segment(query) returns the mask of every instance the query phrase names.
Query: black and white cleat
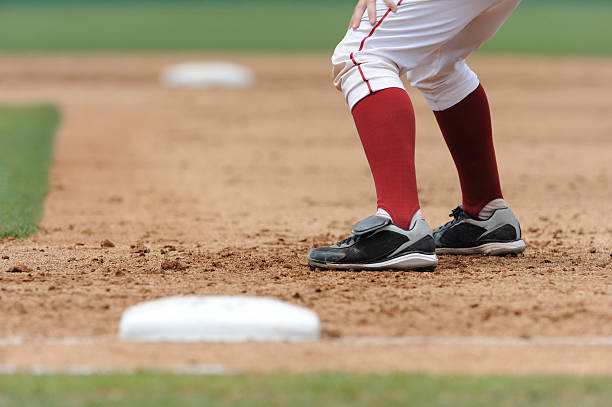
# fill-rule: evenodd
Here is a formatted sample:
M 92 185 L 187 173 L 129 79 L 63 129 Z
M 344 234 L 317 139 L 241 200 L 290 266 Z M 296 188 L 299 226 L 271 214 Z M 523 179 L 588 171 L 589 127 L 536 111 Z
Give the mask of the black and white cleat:
M 502 256 L 508 254 L 518 256 L 524 251 L 526 247 L 521 235 L 521 229 L 518 221 L 510 208 L 496 209 L 489 218 L 482 220 L 473 218 L 459 206 L 452 211 L 450 215 L 454 219 L 433 231 L 436 248 L 436 254 L 445 254 L 466 255 L 477 254 Z
M 389 218 L 381 216 L 371 216 L 357 223 L 351 231 L 354 235 L 331 246 L 311 249 L 307 256 L 308 264 L 314 268 L 344 270 L 400 270 L 433 271 L 438 262 L 432 231 L 426 221 L 417 214 L 413 220 L 409 230 L 402 229 L 395 225 Z

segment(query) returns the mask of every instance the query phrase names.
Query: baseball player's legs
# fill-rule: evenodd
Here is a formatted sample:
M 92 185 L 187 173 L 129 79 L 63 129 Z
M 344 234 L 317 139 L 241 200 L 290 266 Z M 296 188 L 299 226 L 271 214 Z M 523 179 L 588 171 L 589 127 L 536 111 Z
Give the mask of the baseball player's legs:
M 444 93 L 432 92 L 436 87 L 436 79 L 430 81 L 429 86 L 421 86 L 421 90 L 429 101 L 457 168 L 461 184 L 463 204 L 451 212 L 452 221 L 434 231 L 434 237 L 438 254 L 473 254 L 478 253 L 494 255 L 519 254 L 525 249 L 518 220 L 503 199 L 501 191 L 493 142 L 489 104 L 483 87 L 476 81 L 476 88 L 456 103 L 449 107 L 444 103 L 436 105 L 441 100 L 452 101 L 452 99 L 436 96 Z M 489 7 L 440 49 L 440 66 L 453 66 L 456 72 L 465 72 L 469 70 L 464 60 L 469 54 L 478 48 L 496 32 L 520 2 L 520 0 L 503 0 Z M 451 88 L 462 88 L 461 81 L 451 78 L 444 81 Z
M 441 46 L 439 59 L 440 73 L 417 85 L 430 102 L 443 135 L 456 165 L 460 180 L 463 198 L 462 209 L 472 217 L 486 217 L 491 214 L 493 209 L 504 207 L 493 142 L 489 104 L 483 87 L 465 63 L 465 59 L 469 54 L 477 49 L 497 31 L 520 2 L 520 0 L 503 0 L 497 2 L 482 12 L 454 37 Z M 447 88 L 441 92 L 436 91 L 439 87 Z M 491 202 L 495 203 L 491 209 L 487 205 Z M 452 106 L 448 106 L 453 100 L 457 100 Z M 480 214 L 486 206 L 485 213 Z M 444 74 L 451 71 L 450 75 Z
M 377 196 L 377 209 L 385 211 L 399 228 L 407 229 L 419 207 L 414 161 L 415 149 L 415 120 L 413 108 L 410 98 L 404 89 L 396 88 L 388 88 L 372 94 L 358 102 L 353 109 L 352 113 L 374 180 Z
M 504 206 L 493 142 L 491 121 L 487 97 L 483 87 L 479 85 L 472 93 L 455 105 L 443 111 L 434 111 L 435 116 L 449 150 L 453 158 L 459 177 L 462 193 L 462 206 L 464 211 L 473 217 L 478 217 L 485 206 L 493 201 Z
M 308 255 L 308 262 L 312 267 L 335 268 L 395 268 L 412 269 L 432 268 L 438 263 L 435 255 L 436 243 L 432 231 L 420 215 L 414 167 L 414 114 L 410 100 L 399 77 L 405 72 L 411 84 L 421 90 L 433 110 L 445 110 L 456 105 L 480 86 L 477 77 L 466 65 L 464 59 L 493 33 L 503 21 L 489 34 L 483 30 L 479 38 L 476 27 L 469 26 L 487 13 L 493 19 L 496 15 L 488 12 L 508 0 L 399 0 L 397 13 L 391 13 L 383 1 L 378 0 L 377 22 L 372 26 L 364 13 L 359 29 L 349 30 L 336 49 L 332 58 L 334 83 L 344 94 L 351 110 L 374 178 L 378 201 L 378 213 L 357 223 L 351 232 L 355 235 L 328 247 L 312 249 Z M 461 46 L 460 50 L 449 48 L 449 43 Z M 504 215 L 495 219 L 511 218 Z
M 337 47 L 332 58 L 334 83 L 344 94 L 351 109 L 375 181 L 378 208 L 386 211 L 397 225 L 403 228 L 408 227 L 419 208 L 414 165 L 414 115 L 409 97 L 404 91 L 400 75 L 406 72 L 411 83 L 420 89 L 434 108 L 451 107 L 479 85 L 476 76 L 468 67 L 462 59 L 474 48 L 464 47 L 465 55 L 459 55 L 456 63 L 450 64 L 446 53 L 442 53 L 445 44 L 453 40 L 480 14 L 492 6 L 492 0 L 466 0 L 459 2 L 452 0 L 422 1 L 407 0 L 400 3 L 397 13 L 391 13 L 380 0 L 377 24 L 370 25 L 365 16 L 359 29 L 349 31 Z

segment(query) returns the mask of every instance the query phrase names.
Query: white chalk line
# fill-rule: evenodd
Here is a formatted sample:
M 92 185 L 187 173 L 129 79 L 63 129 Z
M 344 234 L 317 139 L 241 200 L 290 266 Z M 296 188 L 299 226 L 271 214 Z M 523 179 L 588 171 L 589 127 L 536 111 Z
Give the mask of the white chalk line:
M 496 346 L 500 347 L 513 346 L 565 346 L 588 347 L 612 347 L 612 337 L 533 337 L 529 338 L 513 337 L 450 337 L 430 336 L 418 337 L 353 337 L 334 339 L 324 339 L 315 343 L 324 343 L 346 345 L 384 346 L 430 345 L 453 346 Z M 120 369 L 114 368 L 108 369 L 84 365 L 62 368 L 43 366 L 35 366 L 26 368 L 9 366 L 0 364 L 0 375 L 24 374 L 35 375 L 127 375 L 145 371 L 154 373 L 192 375 L 228 375 L 236 372 L 226 369 L 223 365 L 211 364 L 180 366 L 176 367 L 143 369 Z M 29 345 L 70 345 L 97 344 L 118 338 L 114 335 L 103 336 L 38 338 L 0 338 L 0 347 Z
M 612 347 L 612 337 L 481 337 L 412 336 L 404 336 L 402 337 L 349 337 L 334 339 L 323 339 L 317 343 L 326 343 L 346 345 L 398 346 L 407 345 L 450 345 L 467 346 L 471 345 L 494 346 L 528 346 L 532 345 L 547 346 L 589 346 Z M 118 340 L 116 335 L 100 335 L 102 336 L 71 337 L 31 338 L 9 337 L 0 337 L 0 347 L 31 345 L 79 345 L 101 343 L 112 340 Z M 139 343 L 141 342 L 121 341 L 125 343 Z
M 192 365 L 173 368 L 131 369 L 120 369 L 114 368 L 110 369 L 88 366 L 72 366 L 68 368 L 58 368 L 42 366 L 37 366 L 26 368 L 0 365 L 0 375 L 4 375 L 25 374 L 37 376 L 54 375 L 86 376 L 93 375 L 129 375 L 143 372 L 167 374 L 194 375 L 227 375 L 235 373 L 226 369 L 221 365 L 212 364 L 210 365 Z
M 427 337 L 365 337 L 343 338 L 334 341 L 342 344 L 384 346 L 421 345 L 450 345 L 467 346 L 471 345 L 492 346 L 529 346 L 533 345 L 544 346 L 589 346 L 612 347 L 612 337 L 501 337 L 446 337 L 431 336 Z
M 116 339 L 116 335 L 99 335 L 101 336 L 77 337 L 59 337 L 37 338 L 6 337 L 0 337 L 0 346 L 11 346 L 34 345 L 77 345 L 95 343 L 99 343 L 114 339 Z
M 120 369 L 114 368 L 108 369 L 83 365 L 71 366 L 67 368 L 59 368 L 43 366 L 36 366 L 25 368 L 3 365 L 0 364 L 0 375 L 26 374 L 43 376 L 46 375 L 113 375 L 134 374 L 144 371 L 156 373 L 162 373 L 188 375 L 226 375 L 234 373 L 220 364 L 199 364 L 175 367 L 161 368 L 156 367 L 148 369 L 139 368 L 135 369 Z M 20 337 L 6 338 L 0 337 L 0 347 L 31 345 L 70 345 L 97 344 L 116 339 L 116 335 L 100 335 L 102 336 L 78 337 L 31 338 L 18 338 Z

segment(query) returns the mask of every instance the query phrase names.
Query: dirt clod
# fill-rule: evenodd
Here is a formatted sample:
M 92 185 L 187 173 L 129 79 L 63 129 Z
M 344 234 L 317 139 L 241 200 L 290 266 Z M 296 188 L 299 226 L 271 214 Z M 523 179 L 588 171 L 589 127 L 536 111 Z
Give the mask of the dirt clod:
M 29 267 L 25 265 L 21 264 L 20 264 L 12 267 L 7 270 L 6 271 L 6 272 L 11 273 L 31 273 L 33 270 Z
M 145 256 L 148 253 L 150 253 L 150 249 L 142 242 L 140 241 L 135 244 L 131 246 L 131 251 L 133 254 L 137 254 L 141 256 Z
M 161 269 L 164 270 L 182 271 L 187 269 L 189 267 L 178 260 L 163 260 L 161 264 Z
M 115 247 L 115 244 L 111 241 L 107 239 L 103 240 L 100 244 L 102 248 L 111 248 Z

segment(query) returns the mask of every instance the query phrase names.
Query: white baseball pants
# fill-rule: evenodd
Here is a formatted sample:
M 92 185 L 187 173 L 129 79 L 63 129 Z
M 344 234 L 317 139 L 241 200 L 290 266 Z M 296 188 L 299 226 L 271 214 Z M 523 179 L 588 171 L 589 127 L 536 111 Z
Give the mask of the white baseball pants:
M 411 85 L 419 89 L 433 110 L 440 111 L 451 107 L 461 101 L 479 86 L 477 75 L 466 65 L 465 58 L 495 34 L 521 0 L 398 0 L 398 12 L 392 13 L 382 0 L 377 0 L 377 23 L 373 26 L 369 23 L 366 12 L 362 18 L 360 27 L 356 30 L 350 29 L 336 48 L 332 58 L 334 85 L 343 92 L 351 109 L 363 98 L 374 92 L 387 88 L 404 88 L 399 76 L 406 74 Z

